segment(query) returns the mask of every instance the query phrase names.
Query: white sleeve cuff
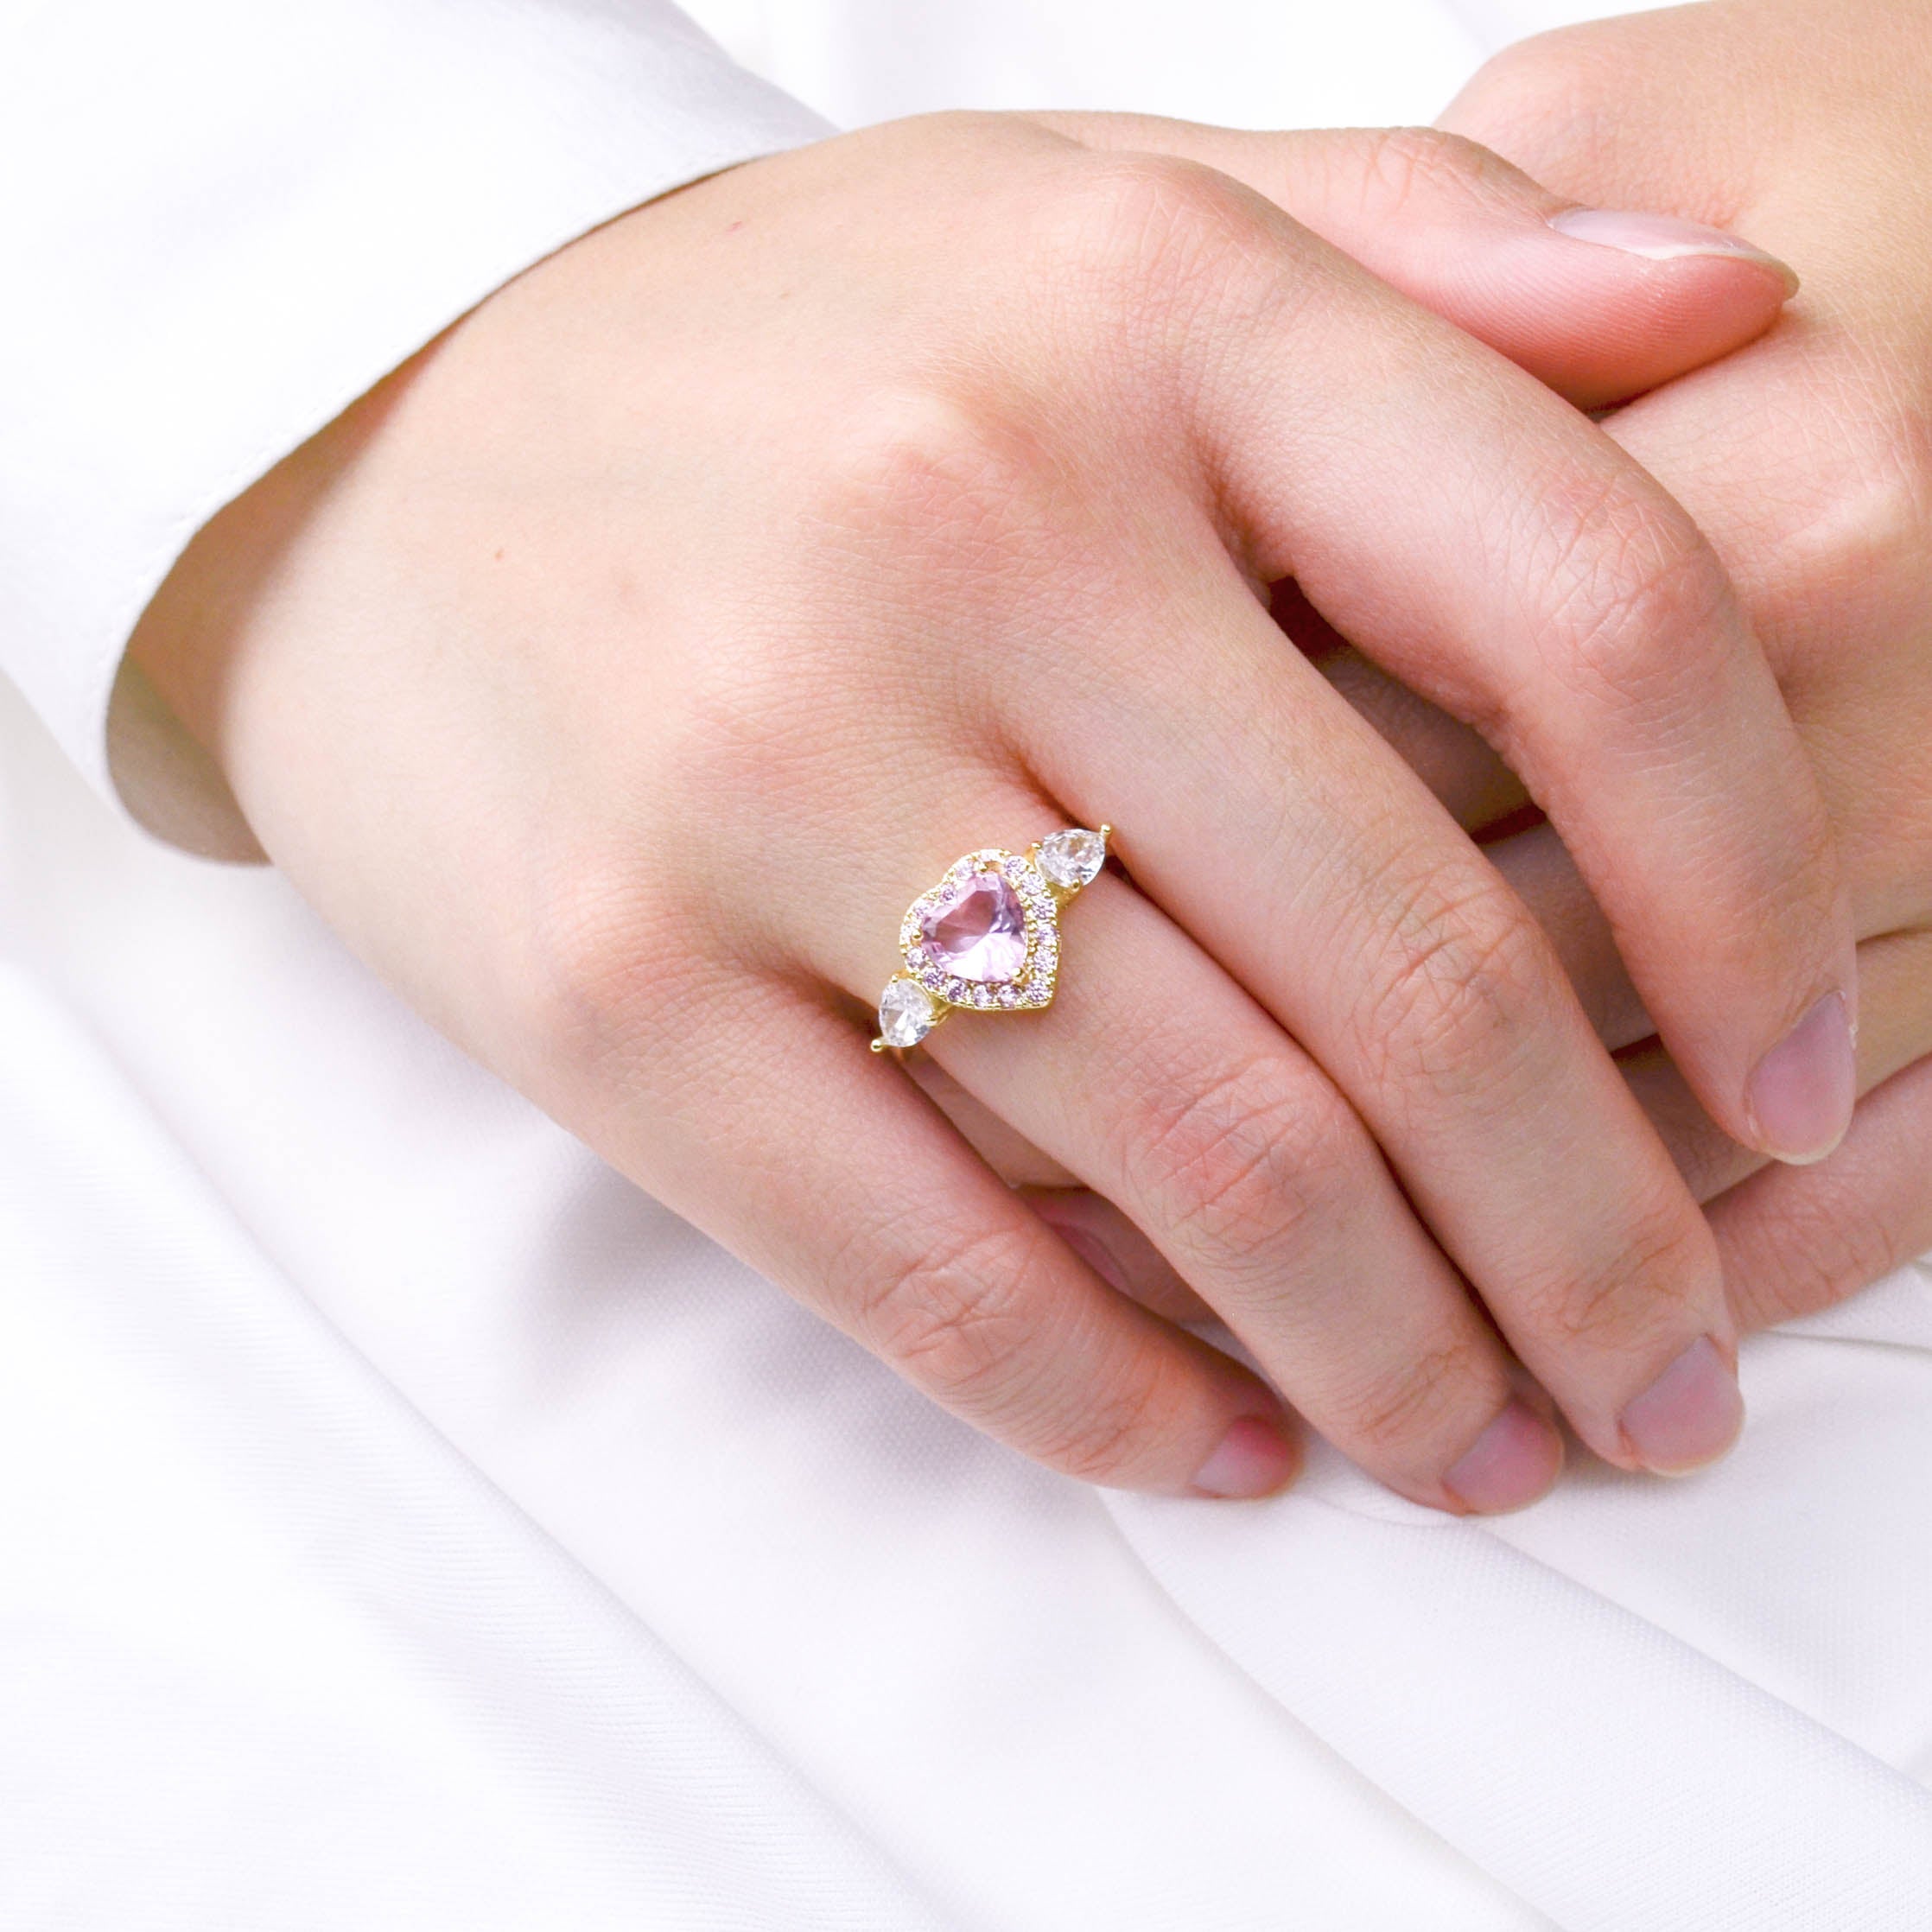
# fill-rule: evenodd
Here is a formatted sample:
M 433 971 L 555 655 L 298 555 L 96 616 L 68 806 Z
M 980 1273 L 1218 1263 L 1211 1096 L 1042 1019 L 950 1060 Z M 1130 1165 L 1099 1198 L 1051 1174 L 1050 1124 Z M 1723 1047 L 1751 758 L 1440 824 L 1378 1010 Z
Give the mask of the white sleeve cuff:
M 662 0 L 43 0 L 0 29 L 0 252 L 15 292 L 0 309 L 0 660 L 78 764 L 111 797 L 105 721 L 124 645 L 142 612 L 194 532 L 218 510 L 493 289 L 603 220 L 707 173 L 832 132 L 818 117 L 742 70 Z

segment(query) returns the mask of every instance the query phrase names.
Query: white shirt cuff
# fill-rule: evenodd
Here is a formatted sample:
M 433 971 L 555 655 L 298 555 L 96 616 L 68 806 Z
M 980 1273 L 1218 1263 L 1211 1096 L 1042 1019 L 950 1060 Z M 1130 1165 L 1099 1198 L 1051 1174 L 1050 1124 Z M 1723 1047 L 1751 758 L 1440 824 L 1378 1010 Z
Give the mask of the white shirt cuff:
M 49 0 L 0 31 L 0 248 L 15 293 L 0 308 L 0 378 L 11 395 L 0 424 L 0 660 L 82 770 L 111 797 L 105 721 L 126 638 L 191 537 L 214 512 L 467 310 L 532 263 L 613 216 L 702 175 L 833 131 L 810 111 L 742 70 L 664 0 L 333 0 L 324 8 L 263 0 Z M 137 755 L 116 767 L 166 774 L 170 759 Z M 117 707 L 137 733 L 154 724 L 138 703 Z M 128 799 L 145 823 L 168 811 Z M 186 842 L 220 846 L 175 826 Z

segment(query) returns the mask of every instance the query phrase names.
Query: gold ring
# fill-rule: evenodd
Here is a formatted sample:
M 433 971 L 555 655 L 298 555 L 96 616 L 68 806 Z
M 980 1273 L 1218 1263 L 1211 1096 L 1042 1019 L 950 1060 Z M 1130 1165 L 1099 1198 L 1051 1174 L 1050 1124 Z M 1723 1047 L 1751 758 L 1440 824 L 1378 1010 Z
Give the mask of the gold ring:
M 887 982 L 878 1007 L 879 1037 L 872 1040 L 873 1052 L 914 1047 L 956 1008 L 985 1012 L 1037 1011 L 1052 1003 L 1060 962 L 1059 910 L 1097 875 L 1105 862 L 1111 827 L 1096 830 L 1073 827 L 1053 833 L 1020 854 L 988 848 L 958 859 L 938 884 L 913 901 L 902 921 L 899 941 L 906 968 Z

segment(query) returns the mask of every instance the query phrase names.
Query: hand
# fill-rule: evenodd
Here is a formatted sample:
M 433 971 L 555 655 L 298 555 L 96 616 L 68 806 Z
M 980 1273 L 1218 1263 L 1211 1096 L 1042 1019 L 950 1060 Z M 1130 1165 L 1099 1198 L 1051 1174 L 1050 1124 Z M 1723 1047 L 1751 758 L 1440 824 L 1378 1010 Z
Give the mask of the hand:
M 1764 1061 L 1820 1000 L 1851 993 L 1850 937 L 1821 807 L 1776 687 L 1695 528 L 1642 470 L 1537 378 L 1588 400 L 1666 376 L 1765 326 L 1786 293 L 1779 270 L 1712 236 L 1707 253 L 1662 264 L 1565 239 L 1534 185 L 1440 138 L 1252 137 L 1150 124 L 962 117 L 898 124 L 740 168 L 632 214 L 513 283 L 210 524 L 152 608 L 134 649 L 224 768 L 267 852 L 420 1009 L 639 1181 L 994 1435 L 1067 1471 L 1148 1489 L 1258 1494 L 1287 1479 L 1294 1452 L 1276 1395 L 1242 1368 L 1107 1287 L 1014 1199 L 894 1066 L 867 1054 L 861 1014 L 892 969 L 900 912 L 960 852 L 1109 817 L 1134 881 L 1103 875 L 1070 914 L 1068 978 L 1045 1014 L 950 1024 L 933 1053 L 982 1103 L 1126 1210 L 1316 1426 L 1405 1494 L 1448 1509 L 1509 1507 L 1554 1478 L 1559 1440 L 1515 1386 L 1501 1331 L 1595 1449 L 1624 1466 L 1683 1467 L 1719 1452 L 1737 1426 L 1730 1325 L 1711 1235 L 1522 905 L 1415 778 L 1281 639 L 1257 588 L 1287 575 L 1390 671 L 1482 728 L 1540 789 L 1700 1100 L 1746 1142 L 1795 1154 L 1838 1137 L 1829 1064 L 1810 1117 L 1763 1119 Z M 1437 318 L 1312 232 L 1354 246 Z
M 1614 418 L 1611 431 L 1689 508 L 1733 574 L 1819 768 L 1853 880 L 1861 981 L 1860 1088 L 1881 1090 L 1861 1107 L 1849 1144 L 1823 1169 L 1754 1172 L 1758 1161 L 1701 1117 L 1654 1045 L 1626 1061 L 1711 1208 L 1747 1325 L 1811 1312 L 1932 1245 L 1932 10 L 1893 0 L 1738 0 L 1604 22 L 1527 41 L 1490 63 L 1446 119 L 1577 196 L 1739 226 L 1802 271 L 1805 290 L 1772 333 L 1745 352 L 1644 398 Z M 1496 852 L 1515 878 L 1538 871 L 1562 906 L 1552 917 L 1615 1045 L 1650 1032 L 1628 986 L 1619 986 L 1583 896 L 1535 849 Z

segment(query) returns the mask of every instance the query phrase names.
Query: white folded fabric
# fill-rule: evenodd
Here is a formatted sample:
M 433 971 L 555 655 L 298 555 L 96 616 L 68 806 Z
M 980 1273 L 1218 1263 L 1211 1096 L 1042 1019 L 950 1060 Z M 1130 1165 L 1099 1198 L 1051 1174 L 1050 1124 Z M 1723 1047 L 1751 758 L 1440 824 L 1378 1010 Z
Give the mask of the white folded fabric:
M 274 874 L 207 867 L 143 841 L 86 790 L 18 708 L 0 703 L 0 1809 L 15 1849 L 0 1865 L 0 1925 L 112 1928 L 817 1927 L 1490 1932 L 1539 1927 L 1923 1932 L 1932 1872 L 1932 1273 L 1916 1268 L 1831 1318 L 1746 1346 L 1750 1434 L 1720 1470 L 1681 1484 L 1576 1474 L 1536 1509 L 1487 1529 L 1430 1520 L 1331 1459 L 1278 1503 L 1223 1507 L 1103 1497 L 993 1449 L 639 1194 L 429 1033 L 339 949 Z
M 412 1018 L 268 871 L 211 867 L 145 840 L 86 786 L 19 699 L 0 691 L 0 1926 L 62 1932 L 1925 1932 L 1932 1924 L 1932 1268 L 1911 1268 L 1847 1307 L 1746 1346 L 1747 1439 L 1722 1468 L 1676 1485 L 1582 1471 L 1534 1511 L 1486 1528 L 1429 1517 L 1324 1456 L 1293 1495 L 1251 1507 L 1102 1497 L 994 1449 L 638 1192 Z M 708 0 L 709 23 L 815 106 L 852 118 L 957 99 L 1139 106 L 1239 121 L 1422 118 L 1525 0 L 1320 8 L 1263 0 L 1077 0 L 982 10 L 855 0 Z M 235 445 L 295 436 L 488 283 L 456 246 L 394 314 L 292 318 L 297 382 L 258 381 L 187 461 L 154 409 L 117 480 L 99 432 L 168 367 L 160 326 L 67 446 L 43 395 L 22 419 L 50 451 L 50 494 L 0 537 L 6 649 L 86 764 L 133 580 L 80 566 L 186 537 L 155 508 L 183 490 L 204 510 L 247 476 Z M 535 59 L 518 139 L 540 146 L 581 97 L 586 119 L 547 177 L 504 152 L 504 224 L 477 237 L 504 272 L 666 175 L 658 144 L 623 127 L 626 0 L 556 0 L 562 54 Z M 811 131 L 809 114 L 732 88 L 701 48 L 724 158 Z M 514 67 L 463 60 L 435 127 L 478 153 Z M 456 167 L 388 201 L 383 245 L 401 263 L 410 223 L 477 178 Z M 103 69 L 163 124 L 138 60 L 178 57 L 160 14 Z M 428 88 L 437 39 L 404 31 L 397 73 Z M 321 195 L 315 234 L 353 231 L 357 199 Z M 473 17 L 521 45 L 532 9 L 493 4 Z M 239 373 L 272 376 L 272 342 L 239 328 Z M 329 28 L 387 14 L 301 10 L 326 63 Z M 84 35 L 87 10 L 43 5 L 36 31 Z M 16 315 L 12 340 L 56 343 L 51 311 Z

